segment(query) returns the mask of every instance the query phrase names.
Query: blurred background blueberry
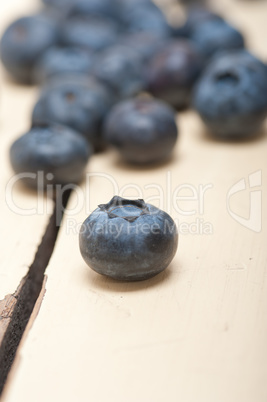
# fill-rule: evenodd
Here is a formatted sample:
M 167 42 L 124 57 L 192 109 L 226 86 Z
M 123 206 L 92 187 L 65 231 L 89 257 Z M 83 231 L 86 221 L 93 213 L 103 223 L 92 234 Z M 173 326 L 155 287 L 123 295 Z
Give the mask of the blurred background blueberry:
M 243 48 L 245 44 L 244 39 L 241 33 L 236 29 L 225 21 L 216 18 L 212 18 L 207 20 L 203 23 L 198 24 L 191 30 L 190 38 L 206 58 L 209 58 L 217 52 L 224 50 L 238 49 Z
M 66 0 L 70 2 L 70 6 L 68 12 L 68 17 L 75 16 L 104 17 L 115 20 L 120 21 L 120 9 L 117 0 Z
M 34 70 L 34 82 L 41 84 L 56 75 L 61 75 L 73 73 L 89 74 L 93 64 L 94 57 L 93 52 L 88 51 L 80 48 L 70 47 L 62 48 L 64 47 L 52 47 L 45 51 L 37 63 Z
M 80 182 L 83 176 L 86 165 L 91 154 L 91 150 L 89 145 L 85 139 L 78 133 L 67 127 L 56 125 L 49 125 L 40 127 L 33 127 L 31 130 L 20 137 L 12 144 L 10 151 L 10 160 L 15 173 L 26 173 L 23 182 L 27 185 L 33 188 L 59 184 L 62 185 L 72 183 L 74 184 Z M 37 172 L 42 173 L 42 178 L 37 176 Z
M 209 9 L 203 5 L 199 4 L 194 4 L 194 5 L 190 7 L 187 11 L 186 15 L 186 19 L 183 25 L 181 25 L 176 29 L 174 29 L 174 36 L 180 37 L 180 36 L 188 38 L 192 35 L 193 30 L 200 24 L 204 23 L 204 25 L 207 21 L 212 20 L 223 21 L 223 18 Z
M 223 139 L 240 139 L 257 134 L 260 130 L 263 122 L 267 115 L 267 66 L 248 52 L 243 50 L 238 51 L 224 52 L 213 59 L 205 71 L 197 85 L 194 92 L 194 106 L 214 136 Z
M 171 105 L 178 109 L 182 109 L 189 106 L 191 95 L 191 90 L 203 67 L 202 57 L 195 47 L 193 43 L 185 39 L 176 39 L 165 43 L 164 48 L 155 53 L 155 54 L 150 60 L 145 69 L 146 84 L 147 90 L 155 96 L 167 102 Z
M 124 160 L 131 163 L 140 164 L 158 163 L 168 159 L 172 152 L 178 136 L 178 129 L 176 123 L 174 110 L 167 104 L 161 101 L 143 97 L 120 102 L 112 109 L 105 122 L 104 136 L 107 143 L 113 146 L 117 149 Z
M 109 19 L 102 17 L 75 17 L 68 19 L 62 24 L 60 32 L 60 36 L 61 44 L 67 46 L 74 46 L 79 47 L 93 51 L 99 51 L 112 45 L 116 42 L 118 34 L 118 28 L 115 22 Z
M 46 123 L 58 123 L 70 127 L 83 135 L 97 152 L 103 148 L 102 132 L 102 122 L 105 116 L 110 109 L 113 98 L 110 92 L 100 83 L 93 78 L 80 75 L 66 76 L 61 78 L 56 77 L 46 85 L 41 94 L 40 98 L 34 108 L 32 119 L 34 125 Z
M 59 35 L 58 28 L 54 20 L 48 18 L 43 15 L 34 15 L 36 16 L 23 17 L 13 22 L 5 31 L 1 39 L 0 45 L 1 59 L 3 64 L 14 79 L 27 84 L 31 84 L 33 81 L 33 73 L 34 67 L 38 59 L 48 48 L 57 44 L 59 39 Z
M 93 73 L 99 80 L 112 89 L 118 98 L 124 98 L 136 95 L 143 90 L 144 86 L 142 58 L 137 51 L 126 46 L 120 45 L 116 45 L 110 47 L 97 55 L 92 71 Z
M 147 62 L 152 56 L 164 46 L 165 46 L 166 40 L 157 34 L 151 32 L 141 31 L 142 32 L 130 33 L 126 33 L 125 35 L 121 35 L 118 39 L 118 44 L 125 46 L 134 50 L 138 53 L 143 62 Z

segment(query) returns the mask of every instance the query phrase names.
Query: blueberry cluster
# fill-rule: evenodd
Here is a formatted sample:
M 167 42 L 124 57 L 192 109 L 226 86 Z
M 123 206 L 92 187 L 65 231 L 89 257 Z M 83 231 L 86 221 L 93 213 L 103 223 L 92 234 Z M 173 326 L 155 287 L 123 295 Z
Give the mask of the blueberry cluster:
M 192 106 L 197 111 L 213 136 L 222 139 L 242 139 L 257 135 L 267 114 L 267 66 L 245 49 L 245 41 L 243 35 L 220 16 L 201 5 L 187 8 L 187 20 L 183 25 L 171 26 L 163 12 L 150 0 L 43 0 L 44 7 L 38 14 L 21 18 L 12 23 L 3 34 L 0 45 L 1 61 L 13 79 L 23 84 L 36 84 L 42 86 L 39 97 L 32 114 L 32 128 L 11 145 L 10 160 L 16 173 L 28 172 L 23 181 L 31 187 L 77 183 L 81 180 L 88 161 L 93 152 L 100 152 L 108 146 L 114 147 L 127 163 L 143 165 L 164 162 L 170 158 L 178 137 L 176 112 Z M 110 203 L 100 206 L 85 222 L 80 238 L 81 251 L 85 260 L 96 271 L 118 279 L 135 280 L 150 277 L 164 269 L 172 259 L 177 247 L 177 233 L 168 226 L 173 222 L 169 216 L 142 201 L 128 201 L 115 197 Z M 152 235 L 151 229 L 147 235 L 142 232 L 144 223 L 151 227 L 158 223 L 158 231 Z M 120 224 L 118 237 L 110 236 L 109 230 L 114 222 Z M 108 234 L 95 234 L 100 225 L 107 226 Z M 35 174 L 40 171 L 44 173 L 41 184 Z M 133 228 L 137 229 L 137 234 L 124 234 Z
M 53 133 L 61 125 L 62 137 L 71 129 L 86 140 L 87 154 L 100 151 L 109 145 L 117 149 L 123 159 L 129 163 L 140 164 L 156 163 L 166 160 L 170 157 L 178 136 L 175 111 L 194 106 L 213 135 L 222 138 L 243 138 L 257 134 L 267 114 L 267 66 L 244 49 L 245 44 L 242 34 L 218 15 L 202 6 L 189 7 L 186 22 L 181 26 L 171 26 L 162 11 L 150 0 L 43 0 L 45 7 L 38 14 L 21 18 L 12 23 L 5 31 L 1 40 L 1 60 L 12 77 L 21 83 L 42 85 L 40 96 L 33 110 L 32 119 L 33 128 L 24 138 L 23 144 L 31 146 L 37 131 Z M 35 154 L 34 168 L 40 169 L 37 159 Z M 64 173 L 61 178 L 57 175 L 59 184 L 64 182 Z M 19 167 L 10 156 L 15 170 Z

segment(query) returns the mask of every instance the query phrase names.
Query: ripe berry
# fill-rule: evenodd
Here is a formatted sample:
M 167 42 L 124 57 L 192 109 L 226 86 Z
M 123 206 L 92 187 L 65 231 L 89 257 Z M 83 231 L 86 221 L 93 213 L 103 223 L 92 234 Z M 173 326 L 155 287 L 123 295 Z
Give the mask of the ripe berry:
M 57 44 L 59 38 L 58 29 L 54 21 L 43 15 L 34 15 L 36 16 L 24 17 L 19 19 L 14 22 L 7 28 L 2 37 L 0 46 L 1 48 L 1 59 L 8 72 L 17 80 L 23 83 L 32 83 L 33 79 L 33 70 L 37 61 L 46 49 Z
M 141 98 L 137 98 L 118 103 L 111 111 L 105 122 L 104 135 L 106 142 L 114 146 L 125 160 L 130 163 L 141 164 L 155 163 L 163 161 L 170 157 L 177 139 L 178 131 L 175 120 L 175 114 L 172 108 L 163 102 L 157 100 Z
M 208 66 L 197 86 L 194 93 L 194 104 L 195 108 L 199 113 L 213 135 L 220 138 L 244 138 L 256 134 L 260 130 L 262 123 L 267 115 L 267 66 L 255 57 L 246 51 L 241 50 L 239 51 L 226 52 L 217 56 Z
M 50 126 L 34 127 L 28 132 L 16 140 L 11 147 L 10 152 L 10 160 L 15 173 L 22 174 L 21 179 L 27 186 L 38 188 L 42 188 L 52 184 L 65 185 L 63 184 L 77 183 L 82 179 L 85 167 L 91 153 L 91 149 L 84 138 L 69 128 L 61 126 L 51 125 Z M 40 179 L 38 172 L 43 174 Z
M 99 205 L 97 209 L 84 221 L 80 231 L 79 241 L 81 254 L 86 263 L 94 270 L 100 274 L 119 280 L 126 281 L 136 281 L 148 279 L 156 275 L 166 269 L 172 260 L 177 250 L 178 242 L 178 235 L 176 225 L 170 216 L 165 212 L 150 204 L 146 204 L 143 200 L 129 200 L 115 196 L 109 203 Z

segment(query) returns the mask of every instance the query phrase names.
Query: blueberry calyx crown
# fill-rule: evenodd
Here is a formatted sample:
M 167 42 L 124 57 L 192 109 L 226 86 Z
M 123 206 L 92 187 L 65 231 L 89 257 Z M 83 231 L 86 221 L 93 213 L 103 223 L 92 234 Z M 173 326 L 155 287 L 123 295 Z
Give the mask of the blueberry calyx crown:
M 109 218 L 111 219 L 119 217 L 124 219 L 129 222 L 133 222 L 141 216 L 150 213 L 148 207 L 143 199 L 133 200 L 129 200 L 118 196 L 114 196 L 108 204 L 102 204 L 98 205 L 99 209 L 107 213 Z

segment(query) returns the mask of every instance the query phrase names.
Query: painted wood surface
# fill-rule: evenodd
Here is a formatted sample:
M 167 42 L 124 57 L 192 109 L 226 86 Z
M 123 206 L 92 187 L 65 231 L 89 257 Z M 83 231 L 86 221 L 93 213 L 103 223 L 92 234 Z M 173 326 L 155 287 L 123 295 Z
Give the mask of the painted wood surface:
M 36 97 L 36 89 L 17 85 L 12 82 L 0 65 L 0 172 L 0 186 L 1 190 L 0 209 L 1 228 L 0 233 L 0 307 L 0 343 L 10 319 L 16 300 L 17 293 L 15 293 L 33 260 L 39 244 L 46 229 L 53 207 L 52 201 L 44 199 L 38 201 L 36 193 L 28 190 L 17 183 L 9 161 L 9 148 L 13 141 L 30 127 L 30 113 Z M 0 29 L 2 33 L 6 26 L 15 18 L 33 10 L 33 2 L 29 0 L 22 1 L 16 0 L 11 0 L 7 2 L 1 2 L 0 9 Z
M 47 278 L 45 295 L 39 313 L 25 337 L 3 398 L 4 402 L 86 401 L 103 402 L 177 402 L 265 402 L 267 398 L 267 355 L 266 338 L 267 334 L 266 243 L 267 234 L 266 219 L 267 173 L 266 164 L 267 142 L 266 131 L 253 141 L 241 143 L 222 143 L 212 140 L 207 136 L 199 119 L 193 111 L 179 114 L 180 137 L 172 160 L 167 164 L 151 169 L 134 169 L 119 162 L 117 156 L 111 152 L 94 156 L 88 166 L 87 180 L 71 197 L 55 250 L 46 272 Z M 80 256 L 78 245 L 78 232 L 80 224 L 97 205 L 108 201 L 115 193 L 127 197 L 142 197 L 169 212 L 178 223 L 180 234 L 178 253 L 170 267 L 163 273 L 148 281 L 127 284 L 114 282 L 96 274 L 87 267 Z M 266 37 L 266 2 L 225 0 L 219 3 L 226 15 L 246 32 L 250 48 L 267 60 Z M 236 193 L 236 183 L 247 188 Z M 253 218 L 249 220 L 250 205 Z

